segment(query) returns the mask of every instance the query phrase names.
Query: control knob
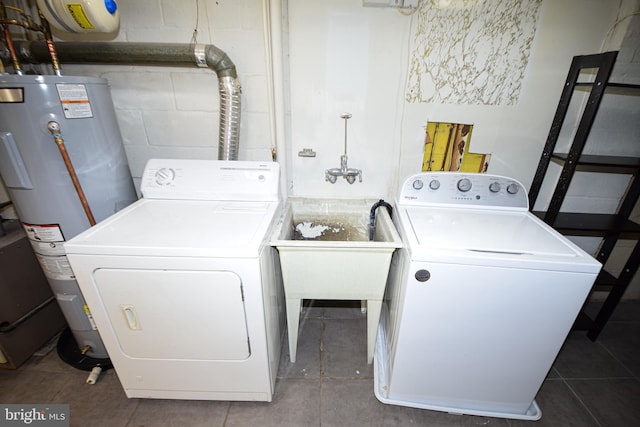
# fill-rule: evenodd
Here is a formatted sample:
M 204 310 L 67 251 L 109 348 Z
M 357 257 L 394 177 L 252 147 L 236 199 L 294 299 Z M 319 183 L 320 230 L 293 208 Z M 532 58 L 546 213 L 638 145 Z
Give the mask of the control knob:
M 507 187 L 507 192 L 510 194 L 517 194 L 519 190 L 519 185 L 515 183 L 510 183 Z
M 417 178 L 414 182 L 413 180 L 412 186 L 415 190 L 419 190 L 422 189 L 424 184 L 422 180 L 418 179 Z
M 490 191 L 494 193 L 498 193 L 500 191 L 501 187 L 500 183 L 498 182 L 494 182 L 490 184 L 489 189 Z
M 175 177 L 175 171 L 171 168 L 160 168 L 155 174 L 155 180 L 158 185 L 167 185 L 171 183 L 174 179 Z
M 457 186 L 458 190 L 462 192 L 468 192 L 472 187 L 472 183 L 470 179 L 466 178 L 463 178 L 458 181 Z
M 436 190 L 440 188 L 440 183 L 437 179 L 433 179 L 429 184 L 429 188 L 432 190 Z

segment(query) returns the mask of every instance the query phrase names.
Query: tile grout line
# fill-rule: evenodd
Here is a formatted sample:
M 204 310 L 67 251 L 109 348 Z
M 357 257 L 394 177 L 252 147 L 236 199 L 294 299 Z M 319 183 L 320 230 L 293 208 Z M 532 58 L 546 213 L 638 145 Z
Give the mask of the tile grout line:
M 321 319 L 319 351 L 319 366 L 320 364 L 319 373 L 319 415 L 318 417 L 319 427 L 322 427 L 323 422 L 322 421 L 323 408 L 322 404 L 323 398 L 324 378 L 323 363 L 324 341 L 325 327 L 325 315 L 326 311 L 323 309 Z
M 231 402 L 229 402 L 226 409 L 224 419 L 222 423 L 222 426 L 225 427 L 227 424 L 231 407 Z
M 606 352 L 619 364 L 630 374 L 630 378 L 639 379 L 635 375 L 633 371 L 627 367 L 627 365 L 620 360 L 610 349 L 598 340 L 596 343 L 598 345 Z
M 580 404 L 591 417 L 595 422 L 598 426 L 602 427 L 602 425 L 595 415 L 590 411 L 588 407 L 585 403 L 571 386 L 566 379 L 563 379 L 563 381 Z
M 128 427 L 133 426 L 133 421 L 135 417 L 135 415 L 140 405 L 141 401 L 141 399 L 136 399 L 136 404 L 134 409 L 128 419 L 125 425 L 125 427 Z

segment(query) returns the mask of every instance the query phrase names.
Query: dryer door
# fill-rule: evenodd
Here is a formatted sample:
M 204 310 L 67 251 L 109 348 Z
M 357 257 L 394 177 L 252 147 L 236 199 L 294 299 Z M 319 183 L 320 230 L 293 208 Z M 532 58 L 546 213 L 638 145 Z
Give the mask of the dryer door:
M 226 271 L 150 270 L 101 268 L 94 271 L 93 276 L 112 329 L 124 354 L 132 358 L 208 360 L 236 360 L 249 358 L 250 352 L 241 279 L 236 273 Z

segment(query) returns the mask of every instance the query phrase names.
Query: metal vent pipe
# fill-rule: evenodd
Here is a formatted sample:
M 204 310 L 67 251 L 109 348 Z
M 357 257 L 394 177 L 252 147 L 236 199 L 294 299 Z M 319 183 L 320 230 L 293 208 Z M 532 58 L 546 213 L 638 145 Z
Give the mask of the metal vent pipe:
M 207 67 L 216 72 L 219 83 L 220 107 L 219 120 L 218 160 L 238 160 L 238 154 L 241 105 L 241 89 L 234 64 L 225 52 L 213 45 L 164 43 L 55 42 L 58 60 L 63 63 L 80 63 L 163 66 L 188 66 Z M 36 64 L 49 62 L 51 57 L 45 41 L 19 41 L 14 43 L 16 52 L 22 62 Z M 1 49 L 0 55 L 4 61 L 10 60 L 7 49 Z

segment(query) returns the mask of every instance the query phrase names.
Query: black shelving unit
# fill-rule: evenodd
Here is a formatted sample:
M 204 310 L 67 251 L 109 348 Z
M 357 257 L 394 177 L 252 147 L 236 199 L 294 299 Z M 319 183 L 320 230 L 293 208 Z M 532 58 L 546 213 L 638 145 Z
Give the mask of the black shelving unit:
M 603 269 L 596 280 L 593 290 L 609 292 L 597 316 L 593 320 L 581 311 L 573 329 L 587 330 L 588 338 L 595 341 L 611 316 L 640 265 L 640 225 L 628 219 L 640 195 L 640 158 L 605 155 L 582 154 L 603 97 L 605 93 L 640 95 L 640 85 L 615 83 L 609 81 L 618 51 L 590 55 L 574 56 L 529 194 L 530 208 L 534 207 L 551 161 L 563 166 L 546 212 L 532 212 L 563 234 L 575 236 L 595 236 L 603 238 L 596 258 L 605 265 L 619 239 L 637 241 L 622 270 L 617 276 Z M 631 179 L 622 201 L 615 214 L 604 214 L 560 212 L 574 173 L 582 171 L 606 173 L 631 174 Z M 575 91 L 589 89 L 589 95 L 567 153 L 559 153 L 555 151 L 560 132 L 568 112 L 571 99 Z M 593 82 L 578 81 L 584 69 L 598 71 Z M 612 141 L 602 141 L 608 144 Z

